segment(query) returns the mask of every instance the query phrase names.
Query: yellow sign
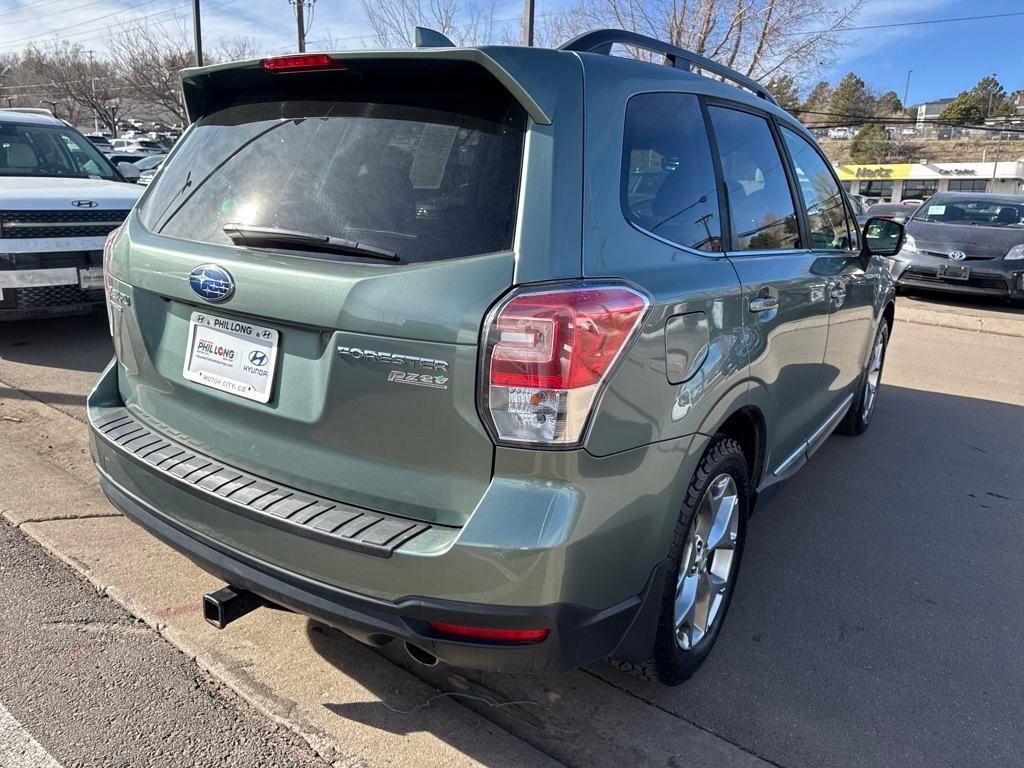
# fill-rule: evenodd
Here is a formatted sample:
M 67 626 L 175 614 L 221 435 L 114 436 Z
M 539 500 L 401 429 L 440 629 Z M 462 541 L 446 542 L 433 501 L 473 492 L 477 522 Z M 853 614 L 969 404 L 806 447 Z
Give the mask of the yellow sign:
M 838 166 L 837 173 L 841 181 L 866 180 L 905 180 L 911 178 L 911 173 L 916 164 L 902 163 L 904 164 L 872 164 L 866 165 L 850 164 Z

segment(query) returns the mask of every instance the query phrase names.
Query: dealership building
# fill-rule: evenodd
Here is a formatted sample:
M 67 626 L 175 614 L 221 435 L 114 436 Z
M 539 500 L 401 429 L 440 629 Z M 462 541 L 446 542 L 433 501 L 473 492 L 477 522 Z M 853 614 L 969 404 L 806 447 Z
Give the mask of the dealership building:
M 872 200 L 899 201 L 905 199 L 925 199 L 938 192 L 952 191 L 967 192 L 982 192 L 1024 195 L 1024 159 L 1017 161 L 990 162 L 940 163 L 846 164 L 836 166 L 837 173 L 847 191 Z

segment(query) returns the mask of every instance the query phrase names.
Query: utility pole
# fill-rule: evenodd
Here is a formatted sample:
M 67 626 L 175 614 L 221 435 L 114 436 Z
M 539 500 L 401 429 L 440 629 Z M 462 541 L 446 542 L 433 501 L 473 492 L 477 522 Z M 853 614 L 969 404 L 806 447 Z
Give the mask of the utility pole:
M 92 96 L 94 116 L 94 133 L 99 133 L 99 128 L 98 111 L 96 108 L 96 80 L 93 69 L 94 65 L 94 51 L 90 50 L 87 52 L 89 59 L 89 68 L 91 83 Z
M 310 9 L 310 18 L 312 18 L 312 8 L 315 0 L 289 0 L 289 2 L 295 5 L 296 13 L 298 52 L 303 53 L 306 51 L 306 24 L 304 11 L 307 3 Z
M 533 47 L 534 43 L 535 15 L 535 0 L 524 0 L 523 31 L 523 44 L 528 47 Z
M 907 109 L 909 105 L 908 105 L 907 101 L 909 93 L 909 88 L 912 70 L 908 70 L 905 86 L 903 101 L 903 105 L 904 109 Z
M 202 46 L 201 23 L 200 0 L 193 0 L 194 41 L 196 66 L 203 66 L 203 56 Z

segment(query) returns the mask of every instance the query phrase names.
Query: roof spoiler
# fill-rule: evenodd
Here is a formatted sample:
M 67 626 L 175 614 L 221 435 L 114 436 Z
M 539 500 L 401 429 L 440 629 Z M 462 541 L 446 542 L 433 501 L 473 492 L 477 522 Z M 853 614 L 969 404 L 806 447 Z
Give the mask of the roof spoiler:
M 496 47 L 472 48 L 453 48 L 449 40 L 439 33 L 421 28 L 417 33 L 417 41 L 432 47 L 407 50 L 358 51 L 339 53 L 316 54 L 329 60 L 323 69 L 332 69 L 330 76 L 344 76 L 344 71 L 369 71 L 406 65 L 416 67 L 433 62 L 463 62 L 483 68 L 518 102 L 535 123 L 549 126 L 558 96 L 558 89 L 550 77 L 543 77 L 545 67 L 525 65 L 524 56 L 558 56 L 555 52 L 536 49 L 523 49 Z M 256 88 L 279 79 L 301 76 L 293 73 L 278 73 L 266 71 L 264 58 L 182 70 L 180 75 L 186 112 L 191 123 L 216 107 L 217 96 L 244 88 Z M 311 75 L 328 74 L 306 69 Z

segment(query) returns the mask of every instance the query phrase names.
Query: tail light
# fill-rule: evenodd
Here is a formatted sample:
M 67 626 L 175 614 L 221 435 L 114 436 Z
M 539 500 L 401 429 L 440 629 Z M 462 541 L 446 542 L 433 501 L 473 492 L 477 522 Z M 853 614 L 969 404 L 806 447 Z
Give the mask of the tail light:
M 562 447 L 579 443 L 594 403 L 615 362 L 638 330 L 651 303 L 645 295 L 626 285 L 582 282 L 563 287 L 517 291 L 491 311 L 485 325 L 481 390 L 483 410 L 498 441 Z
M 430 621 L 428 623 L 432 630 L 440 635 L 462 640 L 475 640 L 487 642 L 532 644 L 543 642 L 550 634 L 550 629 L 510 629 L 477 627 Z
M 107 236 L 103 247 L 102 268 L 104 292 L 106 301 L 106 308 L 108 319 L 108 325 L 111 336 L 113 336 L 113 317 L 110 302 L 110 262 L 113 244 L 114 241 L 121 228 L 120 226 L 111 231 Z

